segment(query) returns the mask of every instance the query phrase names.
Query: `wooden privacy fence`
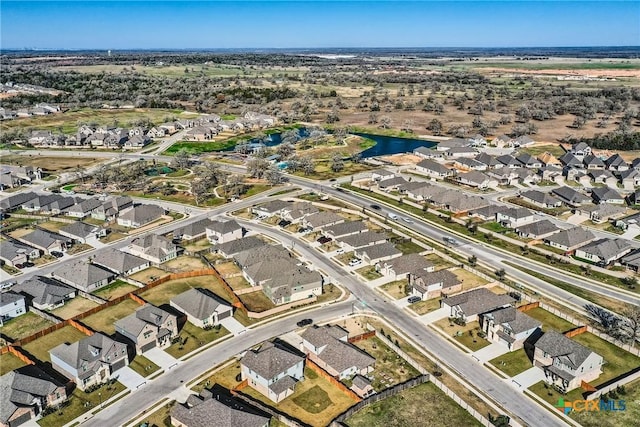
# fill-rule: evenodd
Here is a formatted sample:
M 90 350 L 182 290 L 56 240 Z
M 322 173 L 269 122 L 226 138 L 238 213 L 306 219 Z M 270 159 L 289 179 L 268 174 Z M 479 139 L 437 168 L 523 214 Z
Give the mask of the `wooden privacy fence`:
M 332 385 L 336 387 L 348 396 L 357 402 L 358 402 L 362 399 L 358 395 L 323 369 L 310 359 L 308 357 L 306 360 L 306 366 L 312 370 L 320 376 L 329 381 Z
M 577 327 L 566 332 L 564 334 L 567 338 L 571 338 L 575 336 L 579 335 L 588 331 L 586 326 L 580 326 L 582 327 Z
M 349 343 L 354 343 L 360 341 L 376 336 L 376 332 L 374 329 L 373 331 L 369 331 L 352 337 L 349 337 L 348 340 Z
M 541 303 L 537 302 L 532 302 L 518 307 L 518 311 L 523 312 L 525 312 L 539 307 Z

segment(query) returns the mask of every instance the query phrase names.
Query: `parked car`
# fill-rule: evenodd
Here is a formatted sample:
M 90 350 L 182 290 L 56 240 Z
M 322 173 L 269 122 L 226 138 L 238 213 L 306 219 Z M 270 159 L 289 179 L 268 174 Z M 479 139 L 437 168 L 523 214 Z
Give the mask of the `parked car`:
M 321 237 L 317 239 L 317 242 L 321 244 L 325 244 L 333 240 L 332 239 L 332 238 L 324 236 L 321 236 Z
M 298 233 L 300 233 L 304 234 L 308 233 L 312 231 L 312 229 L 308 227 L 302 227 L 298 229 Z
M 296 324 L 298 327 L 302 327 L 307 326 L 313 323 L 312 319 L 306 318 L 308 319 L 303 319 L 297 322 Z
M 398 216 L 396 214 L 390 213 L 389 212 L 388 217 L 393 220 L 397 220 L 398 218 Z
M 344 249 L 341 248 L 337 250 L 336 253 L 339 254 L 344 254 Z
M 64 257 L 63 256 L 64 254 L 62 252 L 56 251 L 52 251 L 50 254 L 55 257 L 58 258 Z
M 349 266 L 353 267 L 354 266 L 360 265 L 362 262 L 362 260 L 360 259 L 355 258 L 351 260 L 350 259 Z
M 291 224 L 291 221 L 283 220 L 282 220 L 278 222 L 278 225 L 283 228 L 286 227 Z
M 407 301 L 411 304 L 421 301 L 421 298 L 418 296 L 410 296 Z
M 23 263 L 23 266 L 26 268 L 30 268 L 35 266 L 35 264 L 31 262 L 27 261 L 28 262 Z
M 381 210 L 381 207 L 380 206 L 375 204 L 371 204 L 370 207 L 375 210 Z
M 24 268 L 24 265 L 22 264 L 17 263 L 19 264 L 14 264 L 14 267 L 18 269 L 20 269 Z

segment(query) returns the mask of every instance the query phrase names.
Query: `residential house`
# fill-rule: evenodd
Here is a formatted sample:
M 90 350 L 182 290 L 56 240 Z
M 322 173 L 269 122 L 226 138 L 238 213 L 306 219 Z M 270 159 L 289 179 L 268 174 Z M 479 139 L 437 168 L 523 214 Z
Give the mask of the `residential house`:
M 523 225 L 515 229 L 515 231 L 519 237 L 524 238 L 534 239 L 538 240 L 551 235 L 562 230 L 550 221 L 545 219 L 545 220 L 535 222 Z
M 482 152 L 475 157 L 475 160 L 484 164 L 487 166 L 487 169 L 498 169 L 503 167 L 504 166 L 501 162 L 497 160 L 497 158 L 484 152 Z
M 616 190 L 606 187 L 601 187 L 597 188 L 593 188 L 591 191 L 591 195 L 594 203 L 597 204 L 605 203 L 623 205 L 625 204 L 625 199 Z
M 450 312 L 450 316 L 460 318 L 467 322 L 478 320 L 479 315 L 496 310 L 496 309 L 509 307 L 514 305 L 515 299 L 506 294 L 498 295 L 485 288 L 477 288 L 466 292 L 450 296 L 446 296 L 441 301 L 441 307 L 445 308 Z
M 80 390 L 84 390 L 91 386 L 107 382 L 116 371 L 128 365 L 128 354 L 126 344 L 120 343 L 101 333 L 95 333 L 74 343 L 65 342 L 50 350 L 49 353 L 52 366 L 55 370 L 73 381 Z
M 552 195 L 536 190 L 528 190 L 520 193 L 520 198 L 525 201 L 539 207 L 544 208 L 556 208 L 562 206 L 562 201 Z
M 521 163 L 521 165 L 525 167 L 526 168 L 530 168 L 537 169 L 542 167 L 543 166 L 542 162 L 538 159 L 527 153 L 522 153 L 517 156 L 516 155 L 516 160 Z
M 212 128 L 203 126 L 198 126 L 193 128 L 192 128 L 187 131 L 184 137 L 185 140 L 199 141 L 203 141 L 212 139 L 217 133 Z
M 127 251 L 134 255 L 149 261 L 154 264 L 158 265 L 175 258 L 178 256 L 179 247 L 163 236 L 154 234 L 149 234 L 144 236 L 133 239 L 129 245 Z
M 416 172 L 426 175 L 433 178 L 439 178 L 439 179 L 451 176 L 453 176 L 454 172 L 453 170 L 446 167 L 440 163 L 427 159 L 425 159 L 417 163 L 415 168 Z
M 355 249 L 354 254 L 355 256 L 372 265 L 376 264 L 383 261 L 387 261 L 402 255 L 402 252 L 389 242 L 386 242 L 375 245 L 367 246 Z
M 268 260 L 283 259 L 292 260 L 293 257 L 291 253 L 280 245 L 275 245 L 266 244 L 237 253 L 233 257 L 234 261 L 241 269 L 245 269 L 254 264 Z M 296 265 L 299 263 L 295 262 L 293 263 Z
M 559 158 L 559 160 L 565 168 L 580 168 L 580 170 L 583 166 L 581 159 L 569 152 L 567 152 Z
M 446 191 L 446 188 L 422 182 L 414 182 L 409 184 L 418 184 L 420 185 L 411 186 L 407 185 L 403 186 L 406 194 L 409 198 L 420 202 L 430 200 L 435 195 L 442 192 Z
M 164 130 L 166 134 L 171 135 L 175 133 L 179 130 L 177 127 L 176 123 L 172 122 L 168 122 L 162 124 L 158 126 L 159 129 L 163 129 Z
M 574 144 L 570 150 L 569 153 L 575 156 L 582 157 L 584 157 L 592 154 L 592 149 L 584 142 L 581 142 Z
M 321 211 L 310 202 L 300 202 L 296 201 L 291 204 L 286 208 L 283 209 L 281 213 L 281 218 L 287 221 L 289 221 L 295 224 L 299 223 L 302 219 L 310 215 L 320 212 Z
M 535 213 L 525 208 L 505 208 L 500 211 L 496 213 L 496 221 L 505 227 L 511 228 L 515 228 L 535 221 L 536 217 Z
M 366 224 L 362 221 L 347 221 L 325 227 L 322 230 L 322 234 L 333 239 L 335 239 L 352 235 L 361 233 L 368 230 Z
M 408 281 L 411 291 L 411 295 L 420 297 L 422 300 L 434 298 L 462 291 L 462 281 L 453 273 L 445 269 L 436 271 L 416 270 L 408 273 Z
M 18 426 L 31 421 L 31 424 L 42 415 L 44 410 L 50 407 L 55 407 L 67 399 L 66 388 L 36 365 L 28 365 L 6 373 L 0 377 L 0 425 L 11 427 Z
M 37 212 L 46 206 L 54 202 L 63 198 L 63 196 L 56 194 L 52 194 L 48 195 L 37 195 L 25 201 L 22 205 L 22 209 L 28 212 Z
M 432 203 L 437 207 L 445 209 L 455 214 L 458 214 L 486 206 L 490 204 L 489 200 L 479 196 L 469 196 L 465 194 L 461 195 L 457 192 L 453 190 L 447 190 L 447 191 L 438 195 L 433 198 Z
M 277 199 L 263 204 L 256 207 L 252 208 L 252 212 L 262 218 L 266 218 L 277 215 L 278 217 L 282 212 L 283 210 L 289 207 L 291 203 L 289 202 Z
M 489 205 L 475 209 L 469 211 L 468 216 L 471 217 L 475 217 L 479 218 L 484 221 L 496 220 L 496 214 L 503 211 L 505 209 L 504 206 L 492 204 Z
M 574 227 L 551 235 L 543 239 L 544 243 L 552 247 L 563 250 L 567 253 L 572 252 L 579 247 L 587 244 L 596 239 L 594 234 L 590 231 L 581 227 Z
M 612 171 L 621 172 L 629 170 L 629 165 L 620 155 L 616 153 L 605 160 L 605 164 L 607 169 Z
M 521 166 L 521 163 L 514 157 L 510 155 L 506 154 L 504 155 L 498 156 L 497 159 L 500 163 L 502 163 L 504 168 L 507 168 L 512 169 L 517 168 Z
M 212 327 L 219 324 L 221 320 L 233 316 L 233 308 L 230 304 L 207 289 L 199 288 L 193 288 L 173 297 L 170 301 L 170 305 L 187 316 L 188 321 L 197 327 L 204 328 Z
M 355 375 L 365 375 L 369 373 L 373 370 L 376 359 L 354 345 L 348 342 L 348 331 L 336 325 L 314 326 L 308 328 L 301 334 L 303 350 L 310 360 L 319 366 L 332 376 L 340 380 L 353 377 Z
M 621 183 L 625 189 L 630 190 L 634 190 L 640 187 L 640 171 L 637 169 L 629 169 L 618 173 L 619 178 Z
M 386 234 L 381 232 L 367 231 L 363 232 L 340 237 L 335 239 L 336 242 L 346 253 L 362 247 L 383 243 L 388 240 Z
M 6 211 L 10 211 L 20 207 L 32 200 L 39 197 L 37 193 L 31 192 L 24 192 L 20 193 L 14 194 L 0 200 L 0 209 Z
M 208 239 L 213 244 L 222 244 L 234 240 L 243 238 L 243 228 L 235 220 L 219 221 L 211 221 L 211 223 L 205 227 L 205 233 Z
M 482 135 L 478 134 L 476 134 L 473 138 L 469 138 L 472 147 L 486 147 L 487 145 L 487 141 Z
M 240 361 L 241 373 L 241 380 L 247 381 L 248 385 L 274 402 L 277 403 L 294 393 L 296 382 L 304 380 L 304 362 L 305 358 L 278 344 L 267 342 L 255 350 L 248 350 Z
M 207 226 L 211 225 L 212 221 L 208 218 L 204 218 L 199 220 L 178 228 L 173 231 L 172 236 L 175 239 L 177 239 L 189 241 L 197 239 L 206 235 L 206 230 Z
M 152 127 L 149 131 L 147 135 L 151 138 L 162 138 L 166 136 L 168 131 L 164 128 L 160 127 Z
M 69 238 L 76 242 L 84 244 L 89 240 L 98 238 L 106 235 L 106 230 L 100 227 L 82 222 L 81 220 L 62 227 L 58 231 L 60 234 Z
M 20 316 L 26 313 L 25 296 L 11 291 L 0 293 L 0 327 L 7 321 Z
M 580 192 L 570 187 L 564 186 L 552 190 L 552 194 L 560 199 L 564 203 L 569 206 L 574 208 L 582 205 L 589 202 L 591 198 Z
M 480 171 L 484 171 L 488 169 L 488 166 L 484 163 L 478 161 L 472 158 L 464 157 L 460 157 L 462 158 L 457 158 L 454 162 L 454 166 L 459 169 L 467 171 L 471 170 Z
M 395 173 L 385 169 L 378 169 L 371 172 L 371 180 L 377 182 L 383 181 L 384 180 L 393 178 L 396 176 Z
M 452 147 L 445 151 L 445 156 L 449 158 L 457 159 L 462 157 L 473 158 L 478 154 L 478 150 L 470 146 L 465 147 Z
M 583 259 L 601 266 L 606 266 L 616 261 L 629 253 L 635 248 L 630 244 L 628 240 L 620 238 L 611 239 L 607 238 L 603 238 L 592 242 L 575 250 L 575 257 Z
M 64 236 L 44 229 L 36 228 L 33 232 L 15 238 L 21 242 L 38 249 L 45 254 L 50 254 L 55 251 L 62 252 L 71 244 L 71 240 Z
M 628 209 L 624 206 L 609 204 L 605 204 L 585 206 L 576 210 L 576 212 L 587 217 L 595 223 L 599 224 L 623 217 Z
M 605 170 L 605 163 L 602 159 L 592 154 L 584 156 L 582 161 L 584 168 L 590 171 L 599 170 Z
M 610 187 L 616 187 L 617 185 L 618 179 L 614 176 L 612 172 L 608 170 L 591 170 L 588 175 L 595 184 L 605 184 Z
M 485 333 L 489 341 L 491 341 L 506 345 L 509 351 L 514 351 L 523 348 L 525 342 L 528 338 L 541 329 L 542 325 L 540 321 L 533 318 L 518 310 L 514 307 L 507 307 L 484 313 L 480 317 L 481 328 Z
M 558 387 L 565 393 L 581 386 L 583 382 L 588 383 L 598 378 L 602 372 L 601 368 L 605 360 L 597 353 L 558 332 L 551 330 L 542 335 L 534 344 L 534 356 L 533 361 L 534 365 L 543 369 L 548 384 Z
M 13 266 L 22 264 L 30 260 L 40 257 L 40 251 L 37 249 L 27 245 L 22 244 L 18 242 L 10 240 L 3 240 L 0 245 L 0 260 L 4 263 Z
M 509 186 L 519 181 L 519 175 L 512 171 L 514 170 L 512 169 L 504 167 L 502 168 L 497 168 L 488 172 L 488 176 L 497 181 L 498 185 L 504 185 Z
M 455 178 L 457 182 L 466 185 L 476 188 L 481 189 L 486 189 L 492 187 L 498 186 L 498 181 L 485 174 L 481 172 L 475 171 L 471 171 L 464 173 L 459 173 Z
M 261 239 L 256 236 L 250 236 L 240 239 L 236 240 L 232 240 L 228 242 L 222 244 L 218 244 L 213 247 L 211 251 L 218 253 L 227 258 L 229 258 L 241 252 L 253 249 L 259 247 L 267 245 L 265 241 Z
M 243 407 L 232 407 L 213 398 L 210 392 L 204 390 L 200 396 L 191 395 L 184 404 L 178 404 L 174 405 L 170 412 L 170 425 L 177 427 L 207 427 L 211 426 L 222 427 L 268 427 L 270 423 L 270 418 L 265 416 L 245 411 Z M 201 397 L 204 391 L 207 396 Z
M 358 374 L 352 378 L 352 384 L 350 388 L 353 391 L 360 397 L 364 399 L 365 398 L 375 393 L 371 380 L 363 376 Z
M 165 348 L 171 345 L 171 341 L 178 334 L 177 321 L 176 316 L 162 309 L 147 303 L 140 307 L 133 313 L 121 319 L 117 320 L 114 324 L 116 332 L 127 338 L 133 342 L 137 353 L 143 353 L 153 348 Z
M 114 248 L 107 248 L 96 253 L 91 261 L 95 264 L 108 269 L 118 275 L 127 276 L 143 270 L 150 266 L 150 261 Z
M 126 149 L 135 149 L 142 148 L 151 143 L 151 137 L 148 135 L 134 135 L 125 140 L 123 144 L 120 144 Z
M 640 273 L 640 249 L 636 249 L 630 253 L 620 259 L 620 263 L 628 269 L 636 273 Z
M 535 170 L 528 168 L 516 168 L 510 170 L 517 175 L 518 181 L 525 184 L 535 184 L 539 182 L 541 178 Z
M 470 147 L 472 143 L 468 140 L 460 138 L 453 138 L 439 142 L 436 147 L 437 151 L 443 151 L 447 152 L 454 148 L 456 149 Z
M 93 198 L 89 198 L 91 199 L 86 199 L 81 202 L 69 207 L 63 212 L 68 216 L 79 218 L 83 218 L 89 216 L 91 212 L 101 206 L 102 202 L 100 200 Z
M 640 205 L 640 188 L 638 188 L 638 189 L 627 195 L 627 201 L 629 205 Z
M 431 148 L 423 147 L 419 147 L 415 149 L 414 148 L 413 154 L 419 157 L 421 157 L 427 159 L 440 159 L 444 157 L 444 153 L 441 151 L 435 150 Z
M 95 209 L 90 213 L 92 218 L 106 221 L 110 221 L 116 218 L 119 213 L 133 206 L 133 200 L 128 196 L 115 196 L 105 202 L 100 206 Z
M 527 147 L 532 145 L 536 142 L 528 136 L 527 135 L 523 135 L 516 138 L 513 144 L 513 146 L 517 148 L 520 147 Z
M 379 272 L 396 280 L 408 278 L 408 274 L 412 272 L 418 272 L 422 271 L 431 272 L 435 271 L 435 265 L 420 254 L 413 253 L 411 254 L 403 255 L 383 262 Z
M 344 222 L 345 218 L 339 215 L 332 212 L 326 212 L 322 211 L 308 216 L 303 219 L 302 224 L 305 227 L 313 229 L 320 229 L 324 227 Z
M 117 219 L 117 224 L 129 228 L 138 228 L 155 221 L 161 218 L 165 213 L 165 209 L 157 205 L 151 204 L 144 204 L 142 205 L 134 206 L 121 211 Z
M 64 266 L 57 269 L 52 272 L 52 276 L 62 282 L 89 293 L 94 291 L 109 284 L 115 277 L 114 273 L 104 268 L 83 259 L 76 259 Z
M 41 310 L 52 310 L 62 306 L 68 301 L 72 299 L 76 296 L 77 290 L 49 277 L 37 275 L 21 283 L 16 284 L 12 287 L 12 291 L 22 294 L 26 297 L 27 304 Z
M 71 207 L 78 203 L 81 199 L 74 197 L 62 197 L 40 207 L 40 213 L 44 214 L 57 215 L 64 213 L 66 213 L 66 210 Z
M 378 186 L 381 190 L 389 192 L 390 191 L 396 191 L 402 185 L 408 183 L 402 176 L 397 176 L 392 178 L 383 180 L 378 182 Z
M 492 145 L 498 148 L 510 147 L 513 146 L 513 140 L 512 138 L 508 136 L 503 134 L 504 135 L 499 135 L 499 136 L 490 141 Z
M 555 166 L 548 165 L 550 166 L 544 166 L 538 169 L 538 174 L 543 181 L 550 181 L 555 182 L 559 184 L 562 184 L 564 180 L 562 168 Z
M 544 152 L 537 158 L 546 166 L 554 166 L 561 167 L 563 163 L 559 160 L 552 154 L 548 152 Z

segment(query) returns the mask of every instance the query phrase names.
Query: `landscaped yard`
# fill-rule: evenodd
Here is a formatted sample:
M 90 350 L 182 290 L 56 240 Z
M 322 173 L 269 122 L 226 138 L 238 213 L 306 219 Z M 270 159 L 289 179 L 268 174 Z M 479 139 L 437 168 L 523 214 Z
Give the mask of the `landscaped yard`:
M 41 361 L 44 362 L 50 361 L 48 351 L 65 342 L 72 343 L 80 340 L 88 336 L 71 326 L 66 326 L 62 328 L 41 337 L 23 346 L 23 349 Z
M 462 268 L 455 268 L 450 270 L 451 272 L 455 274 L 462 283 L 462 290 L 465 291 L 490 283 L 488 281 Z
M 510 377 L 512 377 L 532 367 L 534 365 L 526 354 L 524 349 L 520 349 L 505 354 L 491 360 L 488 362 Z
M 70 403 L 69 405 L 42 418 L 37 422 L 43 427 L 58 427 L 66 424 L 88 411 L 93 410 L 112 397 L 125 390 L 125 386 L 118 382 L 113 384 L 104 386 L 97 390 L 90 393 L 86 393 L 78 389 L 75 389 L 69 399 Z
M 405 390 L 394 396 L 375 403 L 361 410 L 345 421 L 349 427 L 371 427 L 376 426 L 395 427 L 418 426 L 441 427 L 463 426 L 468 427 L 481 425 L 477 420 L 434 385 L 430 383 L 425 383 L 418 386 Z
M 149 302 L 155 305 L 161 305 L 169 302 L 171 298 L 192 288 L 205 288 L 210 290 L 223 299 L 229 302 L 231 301 L 231 297 L 221 283 L 212 275 L 203 276 L 169 281 L 165 283 L 141 293 L 140 296 Z
M 14 370 L 27 365 L 23 361 L 16 356 L 8 352 L 7 353 L 0 355 L 0 376 L 5 374 L 13 370 Z
M 95 302 L 91 300 L 78 296 L 69 301 L 65 303 L 62 307 L 52 310 L 51 313 L 63 319 L 68 319 L 74 317 L 91 309 L 99 305 Z
M 582 393 L 585 391 L 579 387 L 564 395 L 555 390 L 552 386 L 547 385 L 545 381 L 541 381 L 529 387 L 529 390 L 547 402 L 553 405 L 557 404 L 559 399 L 561 398 L 568 401 L 577 400 L 581 400 L 584 398 Z
M 156 267 L 151 267 L 136 273 L 130 276 L 130 278 L 137 281 L 145 284 L 164 276 L 170 274 L 165 271 Z
M 181 341 L 168 347 L 165 351 L 177 359 L 209 343 L 230 333 L 227 329 L 220 325 L 220 328 L 215 328 L 207 330 L 198 327 L 188 322 L 186 322 L 179 334 Z
M 640 366 L 640 358 L 588 332 L 586 332 L 575 336 L 571 339 L 589 348 L 599 354 L 604 358 L 604 364 L 602 368 L 603 373 L 595 380 L 590 383 L 596 387 L 631 370 Z
M 5 322 L 3 326 L 0 327 L 0 332 L 5 335 L 15 340 L 29 336 L 41 330 L 53 325 L 53 323 L 31 312 L 28 312 L 20 316 Z
M 372 385 L 376 391 L 380 391 L 418 376 L 419 372 L 409 364 L 392 349 L 375 336 L 368 339 L 356 342 L 355 345 L 376 359 L 374 371 L 368 375 L 373 378 Z
M 481 330 L 478 321 L 470 322 L 463 326 L 457 325 L 446 318 L 435 322 L 435 326 L 437 326 L 441 329 L 448 335 L 454 338 L 454 340 L 467 347 L 472 351 L 476 351 L 490 344 L 490 342 L 485 339 L 478 336 L 478 334 Z
M 92 293 L 95 295 L 106 300 L 111 300 L 123 295 L 127 294 L 137 289 L 137 287 L 121 280 L 117 280 L 111 284 Z
M 275 307 L 272 301 L 261 291 L 251 292 L 252 293 L 243 294 L 238 296 L 245 305 L 249 311 L 258 312 L 266 311 Z
M 421 301 L 409 305 L 409 308 L 419 315 L 423 315 L 436 310 L 440 308 L 440 298 L 432 298 L 430 299 Z
M 338 255 L 333 258 L 337 260 L 337 261 L 344 265 L 349 265 L 347 264 L 351 261 L 350 260 L 355 258 L 354 253 L 353 251 L 342 254 Z
M 340 296 L 342 292 L 340 288 L 333 284 L 327 284 L 323 286 L 323 294 L 317 297 L 316 304 L 324 303 L 322 302 L 332 301 L 336 299 Z
M 85 243 L 77 243 L 67 250 L 67 254 L 69 255 L 73 255 L 93 249 L 93 246 L 90 245 Z
M 129 367 L 142 376 L 146 377 L 152 374 L 160 369 L 160 367 L 146 357 L 142 355 L 138 355 L 130 362 Z
M 630 383 L 625 386 L 625 394 L 618 393 L 617 398 L 626 401 L 626 409 L 623 411 L 596 411 L 588 412 L 584 411 L 580 412 L 575 411 L 571 412 L 570 417 L 581 424 L 584 427 L 614 427 L 633 426 L 637 424 L 640 419 L 640 405 L 637 403 L 640 402 L 640 379 Z
M 381 286 L 380 288 L 397 300 L 408 296 L 406 292 L 406 287 L 408 282 L 407 279 L 401 279 L 403 280 L 394 281 Z
M 113 334 L 115 331 L 114 323 L 118 320 L 123 318 L 135 312 L 141 305 L 131 299 L 127 299 L 113 306 L 104 309 L 81 320 L 81 322 L 96 331 L 101 331 L 109 335 Z
M 575 328 L 577 326 L 539 307 L 526 311 L 525 314 L 542 322 L 542 329 L 545 331 L 552 329 L 562 333 Z
M 175 270 L 182 272 L 196 270 L 205 268 L 209 268 L 200 258 L 188 256 L 181 256 L 166 262 L 162 265 L 168 269 Z
M 355 271 L 367 280 L 374 280 L 379 278 L 383 275 L 376 271 L 376 270 L 375 266 L 366 266 L 358 269 Z

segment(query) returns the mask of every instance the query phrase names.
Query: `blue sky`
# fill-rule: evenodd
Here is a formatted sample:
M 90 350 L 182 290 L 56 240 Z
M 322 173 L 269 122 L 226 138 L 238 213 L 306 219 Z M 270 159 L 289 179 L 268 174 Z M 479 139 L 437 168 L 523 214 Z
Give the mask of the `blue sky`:
M 295 2 L 275 1 L 65 1 L 2 1 L 0 5 L 0 32 L 2 48 L 72 48 L 121 49 L 144 48 L 227 48 L 370 47 L 517 47 L 540 46 L 640 46 L 640 1 L 535 1 L 474 1 L 421 1 L 415 2 L 393 1 L 366 2 L 316 1 Z

